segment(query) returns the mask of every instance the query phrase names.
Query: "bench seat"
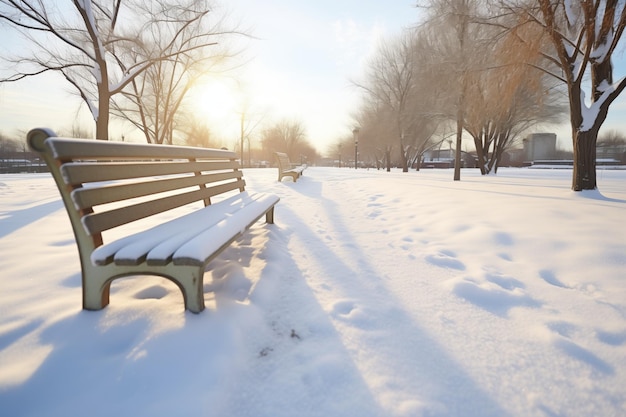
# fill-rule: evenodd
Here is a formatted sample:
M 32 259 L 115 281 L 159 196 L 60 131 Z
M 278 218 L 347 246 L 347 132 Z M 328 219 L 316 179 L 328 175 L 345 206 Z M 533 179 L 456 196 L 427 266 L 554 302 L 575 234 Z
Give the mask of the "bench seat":
M 216 204 L 207 206 L 144 231 L 127 236 L 101 246 L 94 250 L 90 260 L 97 265 L 106 265 L 113 262 L 118 265 L 138 265 L 144 262 L 148 265 L 165 265 L 171 262 L 175 265 L 186 265 L 201 266 L 207 264 L 221 248 L 228 245 L 259 219 L 265 213 L 279 201 L 278 196 L 250 193 L 245 191 Z

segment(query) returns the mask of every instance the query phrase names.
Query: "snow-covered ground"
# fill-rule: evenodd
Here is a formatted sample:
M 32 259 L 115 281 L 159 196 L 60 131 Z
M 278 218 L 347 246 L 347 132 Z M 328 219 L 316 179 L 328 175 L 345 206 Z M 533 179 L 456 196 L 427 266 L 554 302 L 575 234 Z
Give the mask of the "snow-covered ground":
M 481 177 L 476 170 L 462 171 L 462 181 L 454 183 L 450 169 L 406 173 L 311 167 L 297 183 L 276 181 L 276 169 L 246 170 L 248 190 L 279 194 L 275 226 L 259 222 L 211 263 L 205 277 L 207 311 L 197 315 L 182 310 L 182 296 L 173 283 L 153 276 L 114 281 L 110 305 L 100 312 L 81 311 L 80 266 L 69 222 L 53 182 L 46 174 L 0 175 L 0 416 L 218 416 L 241 417 L 439 416 L 480 417 L 527 416 L 622 416 L 626 407 L 626 171 L 598 171 L 600 192 L 570 192 L 571 170 L 501 169 L 497 176 Z

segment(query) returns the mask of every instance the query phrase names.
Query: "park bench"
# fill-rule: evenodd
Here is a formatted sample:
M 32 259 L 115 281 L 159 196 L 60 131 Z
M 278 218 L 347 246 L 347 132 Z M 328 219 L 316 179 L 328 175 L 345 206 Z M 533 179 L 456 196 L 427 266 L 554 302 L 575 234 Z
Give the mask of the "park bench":
M 275 195 L 245 192 L 245 182 L 234 152 L 223 150 L 161 145 L 60 138 L 48 129 L 34 129 L 28 133 L 28 142 L 31 148 L 41 154 L 55 180 L 71 222 L 79 252 L 82 274 L 83 309 L 98 310 L 108 305 L 111 282 L 117 278 L 134 275 L 154 275 L 164 277 L 174 282 L 182 292 L 186 309 L 197 314 L 204 309 L 203 276 L 208 263 L 264 215 L 267 223 L 273 223 L 274 206 L 280 200 Z M 148 217 L 158 215 L 150 221 L 141 221 Z
M 303 172 L 307 165 L 302 165 L 298 166 L 291 163 L 287 154 L 279 152 L 275 152 L 276 157 L 278 165 L 278 181 L 282 181 L 282 178 L 288 176 L 292 178 L 295 183 L 300 176 L 301 176 Z

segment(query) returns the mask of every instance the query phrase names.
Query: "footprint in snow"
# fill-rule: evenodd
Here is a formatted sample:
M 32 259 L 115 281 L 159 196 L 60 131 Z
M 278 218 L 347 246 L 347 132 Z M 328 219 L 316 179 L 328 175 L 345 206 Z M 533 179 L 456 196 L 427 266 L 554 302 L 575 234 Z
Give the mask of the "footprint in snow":
M 575 324 L 564 321 L 558 321 L 556 322 L 547 323 L 547 327 L 554 332 L 562 336 L 570 339 L 579 328 Z
M 498 254 L 498 257 L 506 261 L 512 261 L 512 258 L 510 254 L 502 252 Z
M 499 277 L 495 280 L 493 275 L 489 275 L 485 281 L 478 281 L 471 278 L 464 278 L 458 281 L 453 284 L 453 293 L 458 296 L 485 310 L 502 317 L 507 317 L 509 310 L 515 307 L 528 307 L 535 308 L 540 306 L 540 303 L 525 293 L 521 287 L 516 284 L 520 282 L 510 278 Z
M 514 291 L 517 288 L 525 288 L 525 284 L 520 281 L 516 279 L 511 277 L 505 276 L 495 273 L 486 273 L 486 280 L 495 284 L 506 290 Z
M 494 241 L 495 239 L 496 243 L 502 246 L 512 246 L 514 242 L 513 238 L 510 234 L 503 232 L 496 232 L 494 236 Z
M 563 288 L 569 288 L 559 280 L 558 280 L 553 271 L 547 270 L 543 270 L 539 271 L 539 274 L 542 279 L 549 284 L 555 286 Z
M 332 310 L 332 312 L 333 316 L 342 315 L 348 315 L 353 311 L 355 307 L 355 303 L 353 301 L 349 300 L 343 300 L 338 302 L 337 302 L 333 305 Z
M 615 372 L 613 367 L 589 350 L 584 348 L 568 339 L 560 338 L 554 342 L 555 347 L 561 350 L 574 359 L 584 363 L 601 373 L 608 375 L 613 375 Z
M 357 328 L 364 329 L 371 329 L 375 327 L 375 320 L 372 314 L 366 309 L 359 306 L 352 300 L 343 300 L 335 303 L 331 310 L 331 315 L 336 319 Z
M 588 365 L 596 371 L 607 375 L 611 375 L 615 372 L 613 366 L 602 359 L 592 351 L 580 345 L 574 341 L 578 333 L 585 332 L 578 325 L 565 321 L 556 321 L 554 322 L 546 323 L 546 327 L 552 332 L 551 341 L 552 345 L 573 359 Z M 598 337 L 602 342 L 602 337 L 607 337 L 606 333 L 598 332 Z M 626 332 L 623 337 L 626 339 Z
M 618 332 L 611 332 L 599 330 L 596 333 L 598 340 L 606 344 L 614 346 L 622 346 L 626 344 L 626 331 Z
M 451 251 L 444 250 L 435 254 L 427 255 L 426 257 L 426 261 L 436 266 L 453 269 L 459 270 L 461 271 L 466 269 L 465 264 L 458 260 L 455 253 Z

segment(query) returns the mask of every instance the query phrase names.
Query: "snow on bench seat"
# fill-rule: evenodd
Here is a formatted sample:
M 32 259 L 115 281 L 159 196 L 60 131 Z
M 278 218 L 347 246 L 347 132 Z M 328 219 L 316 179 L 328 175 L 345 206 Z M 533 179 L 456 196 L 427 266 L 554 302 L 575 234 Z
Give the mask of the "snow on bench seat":
M 141 232 L 117 240 L 99 247 L 91 255 L 92 262 L 97 265 L 106 265 L 112 262 L 118 265 L 136 265 L 144 261 L 149 265 L 164 265 L 172 261 L 175 265 L 206 265 L 213 255 L 219 252 L 221 247 L 230 243 L 232 238 L 240 235 L 262 215 L 278 202 L 278 197 L 271 195 L 255 194 L 245 191 L 215 205 L 211 205 Z

